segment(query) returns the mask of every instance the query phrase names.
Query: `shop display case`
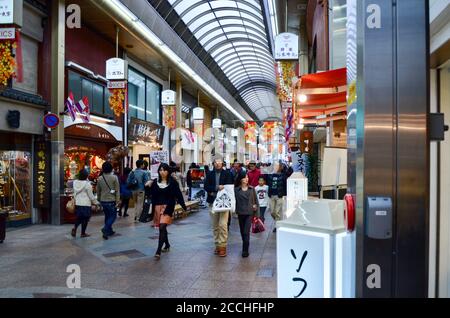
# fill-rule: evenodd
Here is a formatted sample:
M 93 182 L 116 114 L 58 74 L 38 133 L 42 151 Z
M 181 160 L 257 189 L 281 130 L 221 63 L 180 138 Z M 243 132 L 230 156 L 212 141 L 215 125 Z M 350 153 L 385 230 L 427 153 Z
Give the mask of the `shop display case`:
M 27 152 L 17 151 L 0 151 L 0 212 L 7 214 L 7 225 L 13 227 L 31 223 L 31 184 L 32 180 L 31 175 L 31 154 Z

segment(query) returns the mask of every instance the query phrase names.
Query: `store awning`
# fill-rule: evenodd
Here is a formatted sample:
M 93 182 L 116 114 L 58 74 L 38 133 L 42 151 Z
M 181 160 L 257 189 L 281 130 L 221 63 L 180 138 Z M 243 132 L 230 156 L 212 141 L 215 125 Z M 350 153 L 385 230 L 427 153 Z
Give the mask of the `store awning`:
M 309 74 L 302 76 L 295 86 L 295 102 L 297 119 L 304 118 L 313 119 L 319 117 L 323 122 L 325 114 L 331 121 L 338 114 L 342 115 L 346 113 L 347 93 L 347 77 L 346 68 L 313 74 Z

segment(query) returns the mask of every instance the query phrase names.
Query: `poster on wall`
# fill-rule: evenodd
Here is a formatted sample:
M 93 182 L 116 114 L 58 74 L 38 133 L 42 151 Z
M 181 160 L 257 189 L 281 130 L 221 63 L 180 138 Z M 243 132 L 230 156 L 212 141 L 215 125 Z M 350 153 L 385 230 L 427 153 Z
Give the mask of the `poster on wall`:
M 169 151 L 165 150 L 163 151 L 154 151 L 150 153 L 151 178 L 153 178 L 151 179 L 158 178 L 158 169 L 161 163 L 169 163 Z

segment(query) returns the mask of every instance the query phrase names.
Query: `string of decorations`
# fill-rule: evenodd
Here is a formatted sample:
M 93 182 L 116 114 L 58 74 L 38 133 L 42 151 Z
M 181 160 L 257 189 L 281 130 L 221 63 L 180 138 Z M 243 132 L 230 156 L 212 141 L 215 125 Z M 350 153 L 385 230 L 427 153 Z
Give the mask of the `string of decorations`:
M 17 49 L 17 45 L 15 41 L 7 40 L 0 42 L 0 86 L 7 86 L 9 80 L 17 76 L 15 70 L 16 66 L 16 62 L 13 53 L 13 49 Z
M 110 107 L 113 111 L 116 116 L 120 116 L 121 114 L 125 113 L 124 103 L 125 101 L 125 96 L 126 92 L 125 89 L 121 88 L 114 88 L 116 89 L 111 89 L 109 90 L 111 94 L 109 98 L 109 103 Z

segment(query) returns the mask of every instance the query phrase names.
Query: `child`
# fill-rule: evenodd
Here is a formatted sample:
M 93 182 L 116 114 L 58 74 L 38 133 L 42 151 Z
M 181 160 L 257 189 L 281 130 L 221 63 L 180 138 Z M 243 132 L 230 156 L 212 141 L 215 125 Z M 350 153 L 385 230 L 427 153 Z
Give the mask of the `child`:
M 265 179 L 262 175 L 260 178 L 259 176 L 259 184 L 255 188 L 260 208 L 260 218 L 264 224 L 265 220 L 264 215 L 269 204 L 269 188 L 266 184 Z

